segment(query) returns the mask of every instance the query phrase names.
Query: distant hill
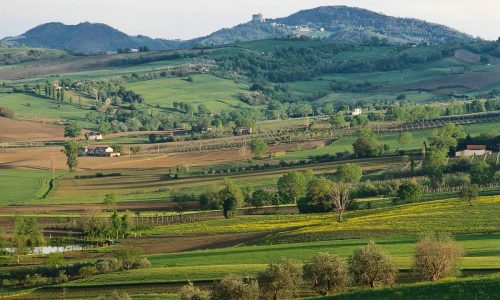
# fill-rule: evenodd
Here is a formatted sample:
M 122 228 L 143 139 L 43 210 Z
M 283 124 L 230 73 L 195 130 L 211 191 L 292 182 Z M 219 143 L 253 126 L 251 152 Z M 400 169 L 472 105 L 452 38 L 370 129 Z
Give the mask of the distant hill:
M 345 43 L 361 43 L 376 37 L 392 44 L 421 43 L 421 42 L 437 44 L 453 41 L 464 41 L 473 40 L 472 36 L 445 26 L 416 19 L 391 17 L 364 9 L 344 6 L 325 6 L 312 9 L 300 11 L 287 17 L 275 19 L 266 19 L 264 23 L 256 22 L 249 22 L 227 29 L 220 30 L 208 36 L 196 39 L 196 42 L 204 44 L 223 44 L 238 41 L 246 41 L 274 37 L 299 36 L 308 36 L 326 38 Z
M 119 48 L 138 48 L 145 45 L 152 50 L 162 50 L 188 48 L 197 45 L 219 45 L 243 41 L 251 41 L 265 39 L 309 36 L 332 40 L 344 43 L 362 43 L 377 40 L 392 44 L 423 43 L 441 44 L 452 41 L 471 41 L 474 37 L 448 27 L 415 19 L 391 17 L 364 9 L 342 6 L 325 6 L 312 9 L 300 11 L 287 17 L 275 19 L 266 19 L 262 21 L 252 21 L 229 28 L 219 30 L 207 36 L 186 41 L 155 39 L 143 35 L 135 36 L 130 36 L 107 25 L 86 22 L 75 25 L 67 25 L 60 23 L 49 23 L 38 26 L 19 36 L 3 38 L 0 43 L 16 46 L 24 45 L 29 47 L 46 48 L 51 48 L 83 53 L 99 53 L 115 51 Z
M 47 23 L 36 27 L 19 36 L 5 38 L 0 42 L 15 46 L 23 45 L 31 47 L 44 48 L 52 48 L 84 53 L 99 53 L 115 51 L 119 48 L 138 48 L 142 46 L 146 46 L 153 50 L 163 50 L 177 48 L 183 43 L 176 41 L 172 41 L 161 39 L 153 39 L 142 35 L 136 36 L 130 36 L 105 24 L 84 22 L 76 25 L 66 25 L 62 23 Z

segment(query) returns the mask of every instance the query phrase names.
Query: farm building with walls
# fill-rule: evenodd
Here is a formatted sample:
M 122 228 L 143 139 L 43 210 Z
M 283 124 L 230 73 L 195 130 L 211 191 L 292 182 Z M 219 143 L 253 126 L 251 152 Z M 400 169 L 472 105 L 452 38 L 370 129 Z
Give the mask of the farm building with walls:
M 459 151 L 456 152 L 456 156 L 459 157 L 478 156 L 480 156 L 488 154 L 488 155 L 492 154 L 492 151 L 486 150 L 486 145 L 467 145 L 467 147 L 465 150 Z

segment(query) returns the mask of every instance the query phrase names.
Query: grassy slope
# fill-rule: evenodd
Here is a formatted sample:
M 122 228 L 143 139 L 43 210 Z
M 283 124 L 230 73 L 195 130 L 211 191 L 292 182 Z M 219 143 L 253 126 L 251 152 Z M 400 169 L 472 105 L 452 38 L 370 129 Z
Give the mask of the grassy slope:
M 193 75 L 194 82 L 189 82 L 183 78 L 178 78 L 162 79 L 126 84 L 126 87 L 142 95 L 145 99 L 146 103 L 154 106 L 158 105 L 163 108 L 172 108 L 174 101 L 191 103 L 196 106 L 202 103 L 206 104 L 210 110 L 217 111 L 228 109 L 233 109 L 239 107 L 250 107 L 238 99 L 239 93 L 244 92 L 249 87 L 245 84 L 237 84 L 232 81 L 222 79 L 209 75 Z
M 65 120 L 63 119 L 71 120 L 84 121 L 86 115 L 89 111 L 89 105 L 87 100 L 83 98 L 82 109 L 76 106 L 78 100 L 76 96 L 72 96 L 74 105 L 69 105 L 68 103 L 60 104 L 54 100 L 22 93 L 10 93 L 5 90 L 7 89 L 0 89 L 0 106 L 8 107 L 14 110 L 17 118 L 28 117 L 42 117 Z M 69 101 L 70 92 L 68 93 L 66 101 Z
M 11 205 L 18 204 L 26 199 L 36 199 L 42 196 L 48 187 L 48 181 L 50 178 L 50 174 L 48 171 L 30 170 L 22 170 L 0 169 L 0 190 L 2 194 L 0 197 L 0 205 Z
M 336 300 L 347 299 L 351 300 L 360 299 L 364 300 L 373 299 L 416 299 L 420 300 L 433 299 L 452 299 L 459 300 L 482 299 L 497 299 L 500 292 L 500 274 L 492 274 L 494 275 L 480 276 L 476 277 L 446 280 L 431 283 L 427 282 L 414 284 L 399 285 L 394 288 L 370 289 L 335 296 L 316 298 L 323 300 Z

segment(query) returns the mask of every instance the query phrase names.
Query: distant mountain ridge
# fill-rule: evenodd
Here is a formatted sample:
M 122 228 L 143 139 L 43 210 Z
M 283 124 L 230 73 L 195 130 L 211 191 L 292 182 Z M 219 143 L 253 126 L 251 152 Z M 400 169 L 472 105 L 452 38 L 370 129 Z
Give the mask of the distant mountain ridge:
M 182 43 L 178 41 L 171 41 L 163 39 L 153 39 L 149 37 L 141 35 L 135 36 L 130 36 L 110 26 L 105 24 L 84 22 L 76 25 L 67 25 L 57 22 L 53 22 L 40 25 L 34 28 L 29 30 L 22 35 L 15 37 L 9 37 L 0 41 L 3 43 L 13 45 L 23 45 L 40 48 L 51 48 L 84 53 L 102 53 L 115 51 L 119 48 L 138 48 L 142 46 L 146 46 L 153 50 L 165 50 L 179 47 Z
M 67 25 L 60 23 L 49 23 L 38 26 L 17 37 L 4 38 L 1 43 L 12 45 L 24 45 L 33 47 L 61 49 L 84 53 L 98 53 L 114 51 L 118 48 L 138 48 L 145 45 L 152 50 L 163 50 L 192 47 L 194 45 L 218 45 L 231 43 L 239 41 L 249 41 L 263 39 L 306 36 L 318 37 L 344 43 L 361 43 L 376 38 L 392 44 L 415 43 L 432 43 L 437 44 L 455 41 L 466 41 L 475 39 L 469 35 L 445 26 L 416 19 L 391 17 L 364 9 L 344 6 L 324 6 L 298 12 L 283 18 L 250 21 L 233 27 L 219 30 L 207 36 L 186 41 L 155 39 L 143 35 L 135 36 L 130 36 L 105 24 L 84 22 L 76 25 Z

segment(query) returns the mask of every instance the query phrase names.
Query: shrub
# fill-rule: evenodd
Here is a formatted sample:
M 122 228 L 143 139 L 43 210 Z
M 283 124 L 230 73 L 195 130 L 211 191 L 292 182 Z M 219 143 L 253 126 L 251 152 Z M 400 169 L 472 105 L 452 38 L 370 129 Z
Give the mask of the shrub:
M 401 184 L 400 183 L 397 194 L 398 198 L 399 201 L 396 201 L 396 203 L 408 203 L 416 200 L 421 197 L 422 193 L 420 185 L 415 181 L 408 181 Z
M 140 256 L 144 254 L 144 253 L 143 249 L 135 247 L 129 247 L 127 248 L 121 249 L 117 251 L 116 252 L 116 256 L 117 258 L 122 264 L 123 269 L 128 270 L 133 268 L 136 263 L 140 260 Z
M 54 283 L 59 284 L 59 283 L 63 283 L 69 281 L 69 277 L 70 276 L 66 275 L 65 271 L 61 270 L 60 270 L 57 275 L 58 276 L 54 277 Z
M 491 183 L 493 180 L 495 175 L 495 171 L 493 167 L 486 162 L 484 161 L 480 161 L 473 163 L 470 170 L 470 178 L 472 183 L 480 185 L 485 184 Z
M 15 117 L 15 113 L 12 109 L 5 107 L 0 107 L 0 117 L 6 117 L 4 118 L 14 119 Z
M 391 257 L 387 254 L 377 245 L 373 242 L 369 242 L 366 246 L 360 248 L 355 251 L 348 261 L 349 269 L 355 283 L 361 285 L 369 285 L 370 287 L 374 287 L 387 284 L 392 285 L 394 284 L 397 277 L 397 269 Z
M 280 299 L 291 299 L 297 297 L 298 289 L 302 281 L 302 267 L 300 263 L 295 261 L 283 259 L 275 264 L 270 264 L 265 271 L 258 275 L 258 283 L 261 290 L 261 299 L 271 299 L 275 300 Z
M 39 274 L 35 274 L 31 276 L 28 273 L 25 278 L 23 283 L 25 287 L 26 286 L 39 286 L 46 285 L 50 283 L 50 279 Z
M 210 292 L 204 291 L 194 286 L 190 281 L 187 285 L 183 286 L 179 292 L 181 300 L 207 300 L 210 298 L 209 293 Z
M 122 265 L 120 261 L 118 259 L 112 258 L 113 259 L 109 259 L 101 260 L 96 263 L 96 267 L 99 273 L 107 273 L 116 271 L 120 270 Z
M 150 268 L 151 266 L 151 264 L 148 258 L 144 257 L 135 261 L 135 262 L 132 268 L 135 269 L 141 269 Z
M 119 292 L 115 290 L 111 295 L 104 295 L 99 297 L 98 299 L 101 300 L 128 300 L 132 299 L 127 292 Z
M 242 300 L 257 300 L 259 297 L 259 293 L 257 281 L 253 280 L 246 282 L 239 277 L 235 275 L 228 275 L 212 287 L 212 293 L 211 300 L 231 300 L 235 299 Z
M 83 278 L 92 276 L 98 274 L 98 270 L 97 270 L 96 266 L 82 266 L 78 271 L 77 276 L 81 277 Z
M 472 202 L 478 198 L 479 192 L 479 187 L 475 184 L 471 184 L 473 185 L 469 185 L 465 186 L 460 190 L 459 195 L 461 199 L 466 201 L 468 202 L 470 206 L 472 206 Z
M 457 272 L 460 258 L 463 254 L 463 250 L 448 236 L 438 238 L 434 238 L 427 236 L 417 242 L 413 265 L 413 271 L 418 275 L 427 280 L 435 281 L 443 277 L 455 274 Z
M 312 288 L 317 292 L 323 295 L 326 295 L 342 291 L 346 288 L 349 280 L 347 267 L 346 263 L 337 256 L 333 256 L 327 253 L 319 253 L 312 257 L 310 262 L 304 265 L 304 277 L 312 284 Z

